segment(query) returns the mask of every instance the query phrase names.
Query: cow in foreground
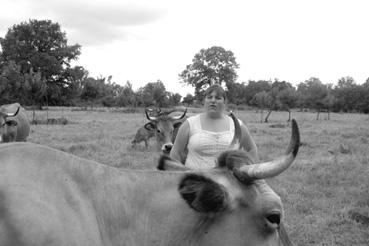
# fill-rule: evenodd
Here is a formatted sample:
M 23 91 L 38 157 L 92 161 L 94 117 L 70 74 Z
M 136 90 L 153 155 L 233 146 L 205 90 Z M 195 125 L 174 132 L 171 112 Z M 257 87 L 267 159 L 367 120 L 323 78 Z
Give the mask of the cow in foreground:
M 0 143 L 7 142 L 22 141 L 26 141 L 30 131 L 30 124 L 24 109 L 17 103 L 12 104 L 2 105 L 0 108 Z
M 246 152 L 235 150 L 223 152 L 217 160 L 218 167 L 207 170 L 171 171 L 145 170 L 125 170 L 101 164 L 44 146 L 28 143 L 12 143 L 0 146 L 0 245 L 13 245 L 106 246 L 124 245 L 129 246 L 188 246 L 192 245 L 213 246 L 256 246 L 291 245 L 283 226 L 283 210 L 281 200 L 266 183 L 263 179 L 275 176 L 287 169 L 293 161 L 297 153 L 299 145 L 299 134 L 297 124 L 293 120 L 291 141 L 286 153 L 279 159 L 264 163 L 250 164 Z M 162 167 L 173 161 L 166 157 L 162 157 L 159 162 Z
M 180 116 L 171 116 L 170 114 L 178 110 L 174 109 L 166 112 L 162 111 L 156 116 L 150 116 L 148 111 L 146 109 L 145 112 L 146 116 L 149 122 L 145 124 L 145 128 L 150 131 L 154 131 L 156 139 L 157 145 L 157 149 L 161 149 L 164 154 L 169 154 L 176 136 L 178 129 L 183 122 L 187 112 L 187 107 Z

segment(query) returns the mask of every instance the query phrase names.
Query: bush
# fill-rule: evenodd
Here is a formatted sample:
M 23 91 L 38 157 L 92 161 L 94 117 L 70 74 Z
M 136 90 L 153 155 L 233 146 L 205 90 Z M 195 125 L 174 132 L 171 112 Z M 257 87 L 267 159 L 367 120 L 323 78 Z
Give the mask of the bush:
M 36 119 L 31 122 L 34 125 L 40 125 L 44 124 L 49 125 L 66 125 L 71 123 L 65 118 L 63 117 L 59 118 L 55 118 L 41 119 Z
M 115 105 L 115 99 L 111 96 L 106 96 L 102 98 L 101 101 L 102 105 L 106 107 L 111 107 Z

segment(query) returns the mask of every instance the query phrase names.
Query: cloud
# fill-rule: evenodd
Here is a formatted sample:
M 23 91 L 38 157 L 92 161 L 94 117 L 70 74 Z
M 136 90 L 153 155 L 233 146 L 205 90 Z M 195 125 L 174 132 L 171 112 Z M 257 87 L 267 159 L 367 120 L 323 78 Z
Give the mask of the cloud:
M 55 5 L 54 15 L 56 19 L 60 20 L 65 28 L 72 30 L 71 35 L 72 39 L 85 45 L 104 44 L 115 40 L 136 39 L 140 37 L 129 31 L 130 27 L 149 24 L 155 22 L 163 17 L 166 13 L 164 9 L 130 3 L 122 4 L 111 4 L 107 5 L 99 4 L 89 4 L 82 2 L 75 2 L 71 3 L 72 7 L 63 3 Z
M 46 0 L 32 1 L 17 0 L 9 3 L 8 8 L 15 9 L 19 8 L 22 9 L 21 17 L 7 16 L 1 18 L 0 31 L 4 32 L 10 27 L 23 21 L 27 21 L 30 19 L 49 19 L 60 24 L 63 31 L 66 31 L 68 40 L 70 40 L 74 43 L 79 43 L 83 45 L 97 45 L 109 43 L 115 40 L 140 39 L 140 35 L 130 30 L 133 27 L 147 25 L 156 22 L 166 16 L 167 10 L 164 4 L 158 4 L 152 5 L 149 1 L 145 3 L 126 0 L 124 1 L 87 1 L 83 0 L 75 1 Z

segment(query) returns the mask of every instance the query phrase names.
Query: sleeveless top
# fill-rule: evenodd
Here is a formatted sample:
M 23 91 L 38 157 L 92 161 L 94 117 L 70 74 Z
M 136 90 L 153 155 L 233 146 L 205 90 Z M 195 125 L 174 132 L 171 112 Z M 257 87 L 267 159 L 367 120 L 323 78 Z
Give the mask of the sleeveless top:
M 189 138 L 187 147 L 188 151 L 187 157 L 184 165 L 193 169 L 203 169 L 215 167 L 215 161 L 218 155 L 223 151 L 227 150 L 230 144 L 233 139 L 234 133 L 234 124 L 231 117 L 227 116 L 229 120 L 229 128 L 227 131 L 219 132 L 215 132 L 204 130 L 201 128 L 200 114 L 188 118 L 189 128 Z M 239 120 L 241 125 L 242 121 Z

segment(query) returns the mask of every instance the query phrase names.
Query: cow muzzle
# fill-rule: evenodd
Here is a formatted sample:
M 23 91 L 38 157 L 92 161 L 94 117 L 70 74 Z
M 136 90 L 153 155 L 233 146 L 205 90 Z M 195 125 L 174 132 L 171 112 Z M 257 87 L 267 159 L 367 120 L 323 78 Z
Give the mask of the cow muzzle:
M 162 145 L 161 149 L 163 153 L 163 154 L 168 155 L 169 155 L 171 150 L 173 146 L 173 143 L 166 143 Z

